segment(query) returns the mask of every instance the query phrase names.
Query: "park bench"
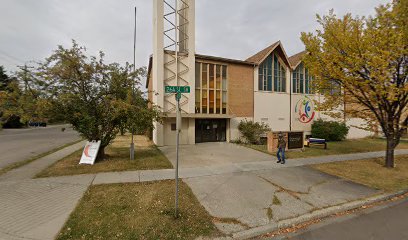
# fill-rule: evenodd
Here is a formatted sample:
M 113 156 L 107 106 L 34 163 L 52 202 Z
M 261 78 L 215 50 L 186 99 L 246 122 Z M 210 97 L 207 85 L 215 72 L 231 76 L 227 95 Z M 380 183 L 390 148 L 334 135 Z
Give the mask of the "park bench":
M 327 141 L 325 139 L 315 138 L 309 138 L 306 140 L 307 144 L 307 145 L 305 146 L 310 147 L 311 144 L 318 145 L 324 145 L 324 149 L 327 149 Z

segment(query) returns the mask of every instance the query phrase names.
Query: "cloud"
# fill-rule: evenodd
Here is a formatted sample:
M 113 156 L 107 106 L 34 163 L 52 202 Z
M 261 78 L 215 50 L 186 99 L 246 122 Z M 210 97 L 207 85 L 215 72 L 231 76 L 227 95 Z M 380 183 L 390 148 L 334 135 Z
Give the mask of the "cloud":
M 90 54 L 96 55 L 99 50 L 105 51 L 107 60 L 122 63 L 133 61 L 133 43 L 134 7 L 137 6 L 137 49 L 136 62 L 138 66 L 148 65 L 148 57 L 152 52 L 152 0 L 72 0 L 68 1 L 46 0 L 27 1 L 19 0 L 2 0 L 2 12 L 0 19 L 0 63 L 10 70 L 16 70 L 16 65 L 21 65 L 32 60 L 39 61 L 50 55 L 53 49 L 59 45 L 70 46 L 72 38 L 77 40 L 79 44 L 86 46 Z M 288 1 L 266 0 L 196 0 L 196 53 L 241 59 L 245 59 L 275 41 L 281 40 L 289 56 L 303 50 L 303 46 L 299 38 L 301 31 L 312 31 L 318 27 L 315 18 L 316 13 L 325 15 L 332 7 L 339 16 L 349 12 L 358 15 L 374 14 L 374 7 L 389 2 L 377 0 L 325 0 Z

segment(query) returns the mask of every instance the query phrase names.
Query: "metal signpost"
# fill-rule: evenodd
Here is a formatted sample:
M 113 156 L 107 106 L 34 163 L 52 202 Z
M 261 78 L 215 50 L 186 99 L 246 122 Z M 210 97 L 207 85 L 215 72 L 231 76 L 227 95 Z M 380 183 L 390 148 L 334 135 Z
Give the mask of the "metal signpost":
M 177 132 L 176 139 L 176 156 L 175 179 L 176 183 L 175 198 L 175 216 L 177 219 L 178 215 L 178 173 L 179 151 L 179 136 L 181 129 L 181 113 L 180 104 L 181 94 L 184 93 L 190 93 L 190 87 L 188 86 L 165 86 L 165 93 L 175 93 L 176 105 L 176 128 Z

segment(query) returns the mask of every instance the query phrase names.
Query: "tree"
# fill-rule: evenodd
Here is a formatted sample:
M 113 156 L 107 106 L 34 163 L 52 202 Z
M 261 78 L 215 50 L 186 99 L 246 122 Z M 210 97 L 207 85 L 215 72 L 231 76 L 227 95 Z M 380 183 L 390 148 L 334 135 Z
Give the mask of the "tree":
M 30 121 L 38 121 L 45 122 L 48 118 L 48 110 L 49 104 L 46 96 L 41 88 L 41 83 L 32 68 L 34 67 L 20 66 L 18 71 L 15 72 L 13 77 L 9 77 L 8 83 L 0 93 L 0 108 L 1 110 L 0 115 L 1 121 L 5 127 L 20 127 L 27 124 Z
M 12 81 L 4 88 L 5 90 L 0 91 L 0 120 L 1 126 L 8 125 L 10 125 L 17 128 L 16 124 L 6 124 L 9 120 L 9 119 L 13 120 L 14 123 L 18 116 L 18 121 L 21 121 L 20 120 L 19 116 L 21 112 L 20 103 L 20 97 L 22 93 L 18 85 L 18 81 Z
M 0 91 L 6 91 L 7 87 L 12 80 L 6 73 L 3 66 L 0 66 Z
M 39 75 L 44 81 L 43 86 L 46 86 L 47 94 L 51 100 L 54 110 L 63 116 L 66 121 L 72 124 L 73 128 L 89 141 L 94 140 L 101 141 L 100 149 L 98 153 L 98 159 L 103 159 L 105 155 L 105 148 L 114 139 L 123 123 L 128 121 L 129 117 L 129 112 L 136 108 L 144 109 L 134 119 L 147 121 L 152 119 L 145 118 L 145 114 L 150 114 L 154 116 L 160 115 L 156 109 L 146 109 L 138 102 L 126 102 L 129 93 L 132 89 L 133 84 L 139 87 L 140 83 L 135 79 L 138 73 L 131 70 L 132 66 L 128 64 L 121 66 L 117 63 L 107 64 L 104 61 L 104 55 L 101 51 L 98 57 L 87 57 L 85 48 L 80 46 L 74 41 L 72 47 L 68 49 L 61 46 L 49 57 L 41 65 L 38 70 Z M 139 92 L 134 93 L 139 96 Z
M 351 102 L 358 111 L 353 112 L 361 118 L 375 120 L 379 124 L 387 140 L 385 167 L 394 167 L 394 149 L 399 143 L 401 135 L 407 127 L 408 115 L 408 82 L 407 78 L 408 62 L 408 0 L 394 0 L 391 4 L 378 6 L 375 17 L 353 17 L 348 13 L 342 18 L 338 18 L 332 11 L 325 17 L 316 16 L 321 26 L 321 30 L 317 30 L 315 34 L 311 33 L 302 33 L 301 38 L 309 54 L 305 56 L 304 61 L 316 79 L 315 83 L 320 92 L 324 95 L 326 100 L 325 104 L 326 110 L 337 109 L 344 101 Z M 332 82 L 342 87 L 342 98 L 337 94 L 330 94 L 330 91 L 324 91 Z

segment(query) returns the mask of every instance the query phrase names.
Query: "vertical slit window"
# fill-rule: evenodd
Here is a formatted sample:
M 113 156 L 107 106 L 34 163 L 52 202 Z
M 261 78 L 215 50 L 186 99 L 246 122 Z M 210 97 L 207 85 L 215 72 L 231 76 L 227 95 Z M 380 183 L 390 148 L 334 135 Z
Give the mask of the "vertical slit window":
M 216 114 L 220 114 L 221 112 L 221 91 L 218 91 L 217 89 L 216 94 Z
M 280 86 L 279 92 L 286 92 L 286 71 L 284 66 L 282 65 L 280 69 L 280 82 L 279 86 Z
M 269 56 L 268 57 L 266 63 L 267 80 L 267 91 L 272 91 L 272 59 L 271 55 Z
M 208 87 L 208 64 L 202 64 L 202 88 L 205 89 Z
M 215 85 L 214 84 L 214 64 L 210 64 L 209 67 L 209 87 L 210 89 L 214 89 Z
M 214 113 L 214 100 L 215 102 L 214 90 L 210 90 L 209 93 L 209 112 L 210 114 Z
M 202 113 L 208 113 L 207 108 L 208 107 L 207 102 L 208 98 L 207 97 L 207 89 L 203 89 L 202 92 Z
M 195 86 L 196 88 L 200 88 L 200 80 L 201 82 L 200 76 L 201 70 L 200 65 L 201 65 L 200 63 L 196 63 L 195 66 Z
M 227 68 L 226 66 L 222 66 L 222 90 L 227 90 Z
M 220 89 L 221 87 L 221 67 L 220 65 L 216 65 L 216 89 Z
M 304 93 L 304 71 L 303 64 L 301 64 L 300 67 L 299 71 L 300 75 L 299 79 L 300 83 L 300 93 Z
M 195 92 L 195 113 L 199 113 L 201 112 L 200 109 L 200 103 L 201 103 L 200 101 L 201 97 L 200 93 L 200 89 L 196 89 Z
M 305 67 L 305 93 L 308 94 L 310 93 L 309 78 L 308 68 L 307 70 Z
M 227 113 L 226 109 L 227 111 L 227 93 L 228 92 L 224 91 L 222 93 L 222 114 L 226 114 Z
M 278 91 L 278 87 L 279 71 L 279 64 L 277 56 L 274 53 L 273 57 L 274 55 L 274 62 L 273 60 L 274 64 L 274 91 Z

